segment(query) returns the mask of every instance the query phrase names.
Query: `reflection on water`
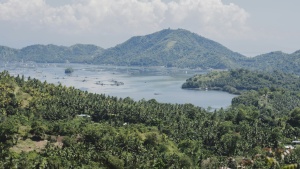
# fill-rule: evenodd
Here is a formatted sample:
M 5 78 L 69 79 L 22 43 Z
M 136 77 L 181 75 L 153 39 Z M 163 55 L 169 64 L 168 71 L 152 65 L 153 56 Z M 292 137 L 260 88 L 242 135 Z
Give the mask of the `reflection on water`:
M 159 102 L 184 104 L 189 103 L 205 108 L 210 107 L 214 108 L 228 107 L 231 103 L 232 98 L 236 96 L 225 92 L 217 91 L 185 90 L 181 89 L 181 86 L 186 79 L 197 73 L 204 73 L 203 71 L 197 70 L 170 68 L 158 67 L 127 67 L 105 66 L 81 64 L 37 64 L 33 62 L 29 62 L 27 63 L 5 63 L 1 65 L 0 71 L 7 70 L 13 75 L 19 74 L 28 77 L 34 78 L 51 83 L 58 84 L 60 83 L 67 86 L 73 86 L 82 90 L 94 93 L 103 93 L 107 95 L 122 97 L 130 97 L 135 100 L 146 99 L 146 100 L 155 99 Z M 66 67 L 71 67 L 75 70 L 71 75 L 66 75 L 64 71 Z

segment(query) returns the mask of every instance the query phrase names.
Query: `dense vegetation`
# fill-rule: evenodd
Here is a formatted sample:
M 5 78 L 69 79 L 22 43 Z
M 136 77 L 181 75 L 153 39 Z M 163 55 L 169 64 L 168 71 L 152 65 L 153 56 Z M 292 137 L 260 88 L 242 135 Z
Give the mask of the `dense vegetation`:
M 279 51 L 275 52 L 272 52 L 265 54 L 257 56 L 253 58 L 247 60 L 242 63 L 242 67 L 254 70 L 268 71 L 270 72 L 276 70 L 288 73 L 300 74 L 300 51 L 297 51 L 291 54 L 287 54 Z
M 74 63 L 91 63 L 95 56 L 103 51 L 103 49 L 94 45 L 87 45 L 77 44 L 72 46 L 68 47 L 52 45 L 34 45 L 23 48 L 19 50 L 0 46 L 0 60 L 5 62 L 12 61 L 31 61 L 43 63 L 64 63 L 67 61 Z
M 300 162 L 300 148 L 296 147 L 293 151 L 285 150 L 283 146 L 292 142 L 295 138 L 300 136 L 300 111 L 299 104 L 295 103 L 285 104 L 299 96 L 288 88 L 281 87 L 294 84 L 285 84 L 277 88 L 265 88 L 247 92 L 234 99 L 231 108 L 207 112 L 203 109 L 189 104 L 162 104 L 152 100 L 147 101 L 143 100 L 136 102 L 129 98 L 121 99 L 113 97 L 85 92 L 72 88 L 68 88 L 61 85 L 57 86 L 34 79 L 21 77 L 12 77 L 6 72 L 1 72 L 0 79 L 0 168 L 211 168 L 226 167 L 235 168 L 243 166 L 249 168 L 296 168 Z
M 65 74 L 70 74 L 74 72 L 74 69 L 71 67 L 69 67 L 65 69 Z
M 186 81 L 182 86 L 182 88 L 197 88 L 204 89 L 206 88 L 216 90 L 221 90 L 226 91 L 230 93 L 236 94 L 240 94 L 244 91 L 253 90 L 258 91 L 259 89 L 268 88 L 275 89 L 282 88 L 287 89 L 293 91 L 300 91 L 300 79 L 297 75 L 288 74 L 277 71 L 271 72 L 251 71 L 244 69 L 234 69 L 236 70 L 224 71 L 212 71 L 208 74 L 196 75 L 186 80 Z
M 19 58 L 17 57 L 18 51 L 18 50 L 11 48 L 3 46 L 0 46 L 0 60 L 1 62 L 12 61 L 18 61 Z
M 0 62 L 14 61 L 61 62 L 109 64 L 120 65 L 186 67 L 195 68 L 234 69 L 230 71 L 214 71 L 204 75 L 197 75 L 187 80 L 182 88 L 197 88 L 222 90 L 241 95 L 233 99 L 231 107 L 210 112 L 190 104 L 178 105 L 158 103 L 154 100 L 143 100 L 136 102 L 129 98 L 124 99 L 85 92 L 60 85 L 58 86 L 34 79 L 21 77 L 12 77 L 6 72 L 0 73 L 0 168 L 185 168 L 213 168 L 223 167 L 236 168 L 240 167 L 251 168 L 300 168 L 300 148 L 288 149 L 284 147 L 300 136 L 300 84 L 299 77 L 289 73 L 300 74 L 300 51 L 290 54 L 279 52 L 273 52 L 252 58 L 248 58 L 232 51 L 217 43 L 185 30 L 171 30 L 167 29 L 147 36 L 134 37 L 116 47 L 104 50 L 94 45 L 76 45 L 69 47 L 50 45 L 37 45 L 29 46 L 19 50 L 0 46 Z M 265 72 L 236 69 L 241 67 L 253 70 L 262 70 Z
M 134 37 L 123 43 L 112 48 L 104 50 L 102 48 L 92 45 L 76 45 L 69 47 L 50 45 L 34 45 L 23 48 L 20 50 L 12 49 L 5 47 L 0 48 L 0 60 L 7 61 L 21 61 L 50 62 L 63 63 L 67 60 L 74 63 L 83 63 L 106 64 L 120 65 L 143 66 L 164 66 L 173 67 L 208 68 L 224 69 L 225 68 L 234 68 L 238 67 L 237 61 L 241 60 L 246 57 L 231 51 L 220 44 L 190 32 L 182 29 L 174 30 L 167 29 L 145 36 Z
M 218 43 L 182 29 L 174 30 L 166 29 L 149 35 L 134 37 L 123 43 L 112 48 L 106 50 L 95 58 L 95 63 L 105 63 L 123 65 L 155 66 L 182 67 L 186 67 L 195 68 L 199 67 L 204 69 L 209 68 L 223 69 L 228 67 L 232 68 L 236 68 L 236 62 L 242 60 L 245 56 L 233 52 Z

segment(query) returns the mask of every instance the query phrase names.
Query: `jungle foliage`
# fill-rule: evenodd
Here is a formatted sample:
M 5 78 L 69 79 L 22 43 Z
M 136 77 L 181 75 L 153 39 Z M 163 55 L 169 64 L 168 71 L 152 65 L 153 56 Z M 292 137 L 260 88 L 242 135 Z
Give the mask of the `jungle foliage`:
M 0 46 L 0 62 L 7 62 L 18 61 L 16 62 L 24 61 L 24 62 L 28 61 L 32 61 L 40 63 L 63 63 L 67 62 L 78 63 L 91 63 L 96 55 L 102 52 L 103 48 L 93 45 L 76 44 L 69 47 L 53 45 L 44 45 L 36 44 L 38 45 L 33 45 L 25 47 L 21 49 L 14 49 L 2 46 Z
M 207 74 L 203 74 L 197 75 L 186 80 L 186 81 L 182 86 L 182 88 L 198 88 L 202 89 L 206 88 L 216 90 L 221 90 L 226 91 L 230 93 L 236 94 L 240 94 L 244 91 L 254 90 L 256 91 L 260 90 L 264 88 L 268 88 L 273 90 L 278 89 L 286 89 L 290 91 L 300 91 L 300 78 L 296 75 L 284 73 L 279 71 L 268 72 L 256 71 L 251 71 L 244 69 L 235 69 L 228 71 L 212 71 Z
M 283 86 L 286 85 L 296 85 L 292 83 L 269 88 L 265 86 L 261 89 L 248 91 L 235 98 L 230 108 L 208 112 L 204 109 L 190 104 L 167 104 L 159 103 L 154 100 L 141 100 L 136 102 L 129 98 L 123 99 L 104 95 L 85 92 L 74 88 L 51 84 L 30 78 L 26 79 L 22 76 L 12 77 L 5 71 L 0 74 L 0 168 L 154 168 L 211 168 L 226 167 L 235 168 L 243 166 L 250 168 L 280 168 L 297 167 L 300 162 L 300 148 L 296 147 L 290 154 L 282 156 L 285 152 L 284 145 L 289 144 L 296 138 L 300 136 L 300 112 L 298 103 L 288 103 L 300 95 Z M 45 143 L 41 148 L 32 150 L 33 145 L 35 146 Z

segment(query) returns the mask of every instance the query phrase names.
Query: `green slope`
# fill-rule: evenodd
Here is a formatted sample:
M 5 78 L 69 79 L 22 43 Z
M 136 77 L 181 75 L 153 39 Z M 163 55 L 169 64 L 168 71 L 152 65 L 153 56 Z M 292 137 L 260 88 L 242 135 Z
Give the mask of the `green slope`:
M 166 29 L 147 35 L 133 37 L 123 43 L 111 48 L 106 49 L 93 45 L 85 45 L 79 44 L 68 47 L 53 45 L 33 45 L 20 49 L 15 49 L 3 46 L 0 46 L 0 61 L 24 61 L 47 62 L 52 62 L 63 63 L 67 60 L 74 63 L 86 63 L 105 64 L 120 65 L 143 66 L 154 66 L 183 67 L 209 69 L 209 68 L 218 69 L 229 69 L 244 68 L 254 70 L 272 71 L 277 70 L 290 73 L 300 74 L 300 50 L 290 54 L 279 52 L 272 52 L 251 58 L 246 57 L 238 53 L 232 51 L 218 43 L 186 30 L 182 29 L 173 30 L 171 29 Z
M 17 56 L 19 51 L 16 49 L 11 48 L 3 46 L 0 46 L 0 61 L 3 62 L 12 61 L 16 61 L 18 60 Z
M 221 109 L 214 112 L 207 112 L 203 109 L 189 104 L 162 104 L 152 100 L 141 100 L 136 102 L 129 98 L 121 99 L 113 97 L 85 92 L 60 85 L 57 86 L 29 78 L 26 80 L 22 77 L 12 77 L 5 71 L 0 74 L 0 168 L 121 168 L 207 168 L 234 167 L 238 165 L 245 168 L 270 168 L 269 160 L 274 161 L 280 161 L 279 166 L 283 167 L 287 165 L 300 163 L 300 149 L 296 147 L 290 154 L 286 156 L 286 160 L 281 159 L 281 151 L 274 151 L 274 155 L 265 153 L 264 148 L 269 147 L 275 150 L 280 150 L 283 146 L 291 143 L 295 137 L 300 138 L 300 108 L 300 96 L 297 92 L 279 89 L 247 92 L 234 99 L 231 107 L 227 109 Z M 253 159 L 249 166 L 243 165 L 244 158 Z M 294 85 L 294 81 L 287 81 L 280 86 Z M 244 72 L 240 72 L 240 75 L 236 74 L 237 79 L 241 79 Z M 89 117 L 79 117 L 78 114 L 85 114 Z M 254 81 L 256 76 L 250 76 L 250 81 Z M 223 75 L 214 77 L 214 79 L 223 77 Z
M 22 61 L 20 60 L 27 61 L 44 62 L 63 63 L 67 60 L 74 63 L 84 63 L 88 62 L 90 63 L 93 59 L 95 55 L 101 53 L 103 50 L 103 48 L 93 45 L 91 45 L 77 44 L 69 47 L 53 45 L 44 45 L 36 44 L 38 45 L 33 45 L 25 47 L 21 49 L 15 49 L 2 46 L 0 46 L 0 60 L 3 61 Z
M 166 29 L 149 35 L 133 37 L 127 41 L 115 47 L 106 50 L 95 58 L 96 63 L 105 63 L 121 65 L 128 65 L 165 66 L 188 67 L 197 68 L 195 67 L 206 68 L 216 68 L 216 69 L 233 68 L 240 67 L 236 62 L 245 58 L 245 57 L 237 53 L 231 51 L 225 47 L 218 43 L 200 36 L 194 33 L 181 29 L 174 30 Z
M 70 47 L 61 46 L 53 45 L 34 45 L 26 47 L 21 49 L 18 55 L 18 59 L 22 59 L 25 61 L 46 62 L 54 62 L 59 63 L 64 62 L 67 60 L 71 62 L 82 63 L 87 62 L 91 62 L 91 61 L 96 53 L 101 53 L 103 49 L 94 45 L 88 45 L 78 44 Z
M 267 71 L 272 71 L 277 70 L 289 73 L 293 73 L 300 74 L 300 51 L 297 51 L 291 54 L 284 53 L 280 51 L 274 51 L 276 52 L 272 52 L 265 54 L 260 55 L 248 60 L 248 61 L 249 62 L 245 61 L 242 63 L 243 67 L 248 68 L 254 70 L 254 69 L 258 70 Z
M 210 89 L 221 90 L 236 94 L 240 94 L 244 91 L 255 90 L 257 91 L 264 88 L 282 88 L 287 89 L 293 91 L 299 91 L 300 81 L 299 77 L 294 75 L 284 73 L 276 71 L 272 72 L 265 72 L 251 71 L 243 69 L 236 69 L 238 70 L 222 71 L 213 71 L 207 74 L 201 75 L 195 75 L 194 77 L 187 79 L 185 83 L 182 86 L 182 88 L 200 88 L 204 89 L 206 88 Z

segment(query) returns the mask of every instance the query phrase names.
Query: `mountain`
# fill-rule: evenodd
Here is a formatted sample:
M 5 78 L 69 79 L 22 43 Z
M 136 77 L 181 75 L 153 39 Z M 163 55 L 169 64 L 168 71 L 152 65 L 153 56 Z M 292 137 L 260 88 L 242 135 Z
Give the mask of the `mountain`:
M 228 68 L 234 68 L 241 67 L 236 63 L 246 58 L 243 55 L 233 52 L 220 44 L 191 32 L 181 29 L 174 30 L 166 29 L 146 36 L 139 36 L 133 37 L 121 44 L 106 50 L 95 58 L 95 63 L 104 64 L 150 66 L 164 66 L 187 67 L 198 68 L 196 67 L 221 69 Z
M 46 62 L 61 63 L 67 61 L 67 60 L 74 63 L 81 63 L 90 62 L 92 61 L 95 54 L 100 54 L 103 50 L 103 48 L 93 45 L 91 45 L 77 44 L 69 47 L 53 45 L 43 45 L 37 44 L 39 45 L 34 45 L 28 46 L 19 50 L 6 47 L 0 47 L 0 59 L 4 61 L 16 61 L 21 60 L 25 61 Z
M 254 70 L 268 71 L 272 71 L 276 70 L 289 73 L 293 73 L 300 74 L 300 50 L 290 54 L 284 53 L 280 51 L 271 52 L 269 53 L 260 55 L 250 59 L 245 60 L 241 63 L 244 68 L 246 68 Z
M 18 57 L 19 58 L 27 61 L 28 60 L 39 62 L 64 62 L 67 60 L 71 62 L 81 63 L 84 62 L 91 62 L 95 53 L 101 53 L 103 49 L 94 45 L 88 45 L 78 44 L 70 47 L 61 46 L 53 45 L 34 45 L 26 47 L 20 50 Z
M 209 68 L 218 69 L 229 69 L 244 68 L 252 70 L 272 71 L 277 70 L 290 73 L 300 74 L 300 50 L 290 54 L 285 53 L 278 51 L 260 55 L 252 58 L 246 57 L 238 53 L 232 51 L 218 43 L 186 30 L 182 29 L 173 30 L 171 29 L 165 29 L 158 32 L 143 36 L 136 36 L 112 48 L 106 49 L 93 45 L 89 45 L 77 44 L 69 47 L 53 45 L 33 45 L 20 49 L 15 49 L 3 46 L 0 46 L 0 61 L 19 61 L 23 59 L 23 61 L 50 62 L 65 63 L 67 60 L 73 63 L 85 63 L 139 66 L 154 66 L 183 67 L 209 69 Z
M 14 61 L 18 60 L 17 57 L 19 51 L 16 49 L 11 48 L 3 46 L 0 46 L 0 60 L 1 62 L 8 61 Z

